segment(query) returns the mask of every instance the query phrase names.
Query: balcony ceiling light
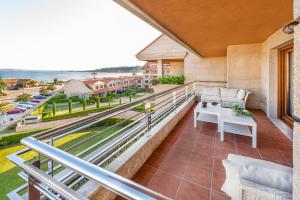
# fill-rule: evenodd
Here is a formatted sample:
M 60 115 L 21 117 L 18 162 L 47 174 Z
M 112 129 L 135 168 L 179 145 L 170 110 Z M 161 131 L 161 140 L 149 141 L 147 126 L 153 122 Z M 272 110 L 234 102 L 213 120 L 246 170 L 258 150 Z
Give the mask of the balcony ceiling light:
M 299 20 L 299 18 L 291 22 L 285 26 L 284 25 L 283 32 L 287 34 L 291 34 L 294 33 L 294 27 L 298 25 L 299 23 L 300 18 Z

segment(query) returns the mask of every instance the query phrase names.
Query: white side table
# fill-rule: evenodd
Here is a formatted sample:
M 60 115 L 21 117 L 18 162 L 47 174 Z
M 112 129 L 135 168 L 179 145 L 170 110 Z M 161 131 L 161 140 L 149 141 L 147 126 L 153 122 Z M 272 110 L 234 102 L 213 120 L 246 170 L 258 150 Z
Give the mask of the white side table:
M 214 123 L 218 124 L 218 133 L 220 130 L 219 123 L 221 111 L 221 104 L 215 105 L 215 106 L 210 103 L 207 103 L 207 107 L 203 108 L 202 106 L 202 102 L 199 102 L 197 106 L 195 107 L 194 112 L 194 128 L 198 127 L 197 126 L 197 121 L 203 121 L 207 122 Z
M 224 141 L 224 132 L 227 132 L 235 134 L 247 136 L 252 137 L 252 147 L 255 148 L 257 147 L 257 124 L 253 117 L 249 116 L 236 116 L 231 114 L 230 109 L 226 108 L 223 108 L 221 112 L 220 123 L 220 137 L 221 141 Z M 249 127 L 251 127 L 251 132 L 249 128 Z

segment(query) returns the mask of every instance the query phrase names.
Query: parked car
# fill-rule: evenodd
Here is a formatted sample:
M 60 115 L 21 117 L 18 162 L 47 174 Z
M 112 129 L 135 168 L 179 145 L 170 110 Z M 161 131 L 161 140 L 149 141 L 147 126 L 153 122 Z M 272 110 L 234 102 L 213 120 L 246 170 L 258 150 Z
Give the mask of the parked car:
M 25 111 L 26 111 L 26 109 L 20 108 L 15 108 L 10 110 L 6 113 L 9 114 L 14 114 L 21 113 Z
M 46 94 L 41 94 L 41 96 L 43 96 L 47 97 L 53 95 L 50 93 Z
M 47 96 L 38 95 L 33 97 L 35 99 L 45 99 L 46 97 Z
M 19 88 L 15 86 L 12 86 L 7 89 L 11 90 L 18 90 Z
M 19 103 L 15 106 L 19 107 L 29 109 L 33 108 L 34 106 L 30 104 L 24 103 Z
M 40 103 L 42 101 L 39 99 L 32 99 L 31 102 L 36 103 Z

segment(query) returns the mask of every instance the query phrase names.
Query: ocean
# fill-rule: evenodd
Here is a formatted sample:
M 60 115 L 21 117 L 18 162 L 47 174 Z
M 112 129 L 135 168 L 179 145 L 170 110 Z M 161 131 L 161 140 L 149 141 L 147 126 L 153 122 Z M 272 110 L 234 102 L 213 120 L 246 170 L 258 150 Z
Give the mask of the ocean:
M 93 75 L 91 75 L 91 72 L 70 71 L 54 71 L 48 70 L 50 71 L 40 70 L 1 70 L 0 68 L 0 76 L 2 79 L 15 78 L 19 78 L 32 79 L 40 81 L 48 82 L 52 82 L 54 78 L 57 78 L 58 80 L 65 81 L 72 79 L 84 79 L 93 78 Z M 96 78 L 106 77 L 110 77 L 127 76 L 132 75 L 132 73 L 106 73 L 101 72 L 97 73 Z

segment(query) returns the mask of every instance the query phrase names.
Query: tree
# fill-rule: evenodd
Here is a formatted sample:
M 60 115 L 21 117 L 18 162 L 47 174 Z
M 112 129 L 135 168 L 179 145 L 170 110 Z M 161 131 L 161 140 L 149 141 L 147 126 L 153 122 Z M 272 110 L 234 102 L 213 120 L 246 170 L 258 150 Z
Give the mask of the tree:
M 28 80 L 27 82 L 26 80 L 25 86 L 30 87 L 35 87 L 39 85 L 39 82 L 35 80 Z
M 83 99 L 83 110 L 86 110 L 86 101 L 87 100 Z
M 70 98 L 68 101 L 68 106 L 69 112 L 71 115 L 72 111 L 72 100 Z
M 92 71 L 94 72 L 91 72 L 91 74 L 93 77 L 93 79 L 96 79 L 97 72 L 96 71 Z
M 53 84 L 49 84 L 51 85 L 48 85 L 47 89 L 52 91 L 56 90 L 56 86 Z
M 55 77 L 53 80 L 53 84 L 57 85 L 59 83 L 58 78 Z
M 45 88 L 47 87 L 41 87 L 39 91 L 40 94 L 45 95 L 43 94 L 47 94 L 50 92 Z
M 96 107 L 99 108 L 100 106 L 100 98 L 98 97 L 96 97 Z
M 31 95 L 27 93 L 24 93 L 20 95 L 16 98 L 17 103 L 18 102 L 26 102 L 30 100 L 32 96 L 33 95 Z
M 5 91 L 6 85 L 3 79 L 0 77 L 0 93 L 3 93 L 4 89 Z
M 53 116 L 57 115 L 56 114 L 56 104 L 57 103 L 53 102 L 53 108 L 52 106 L 53 112 Z

